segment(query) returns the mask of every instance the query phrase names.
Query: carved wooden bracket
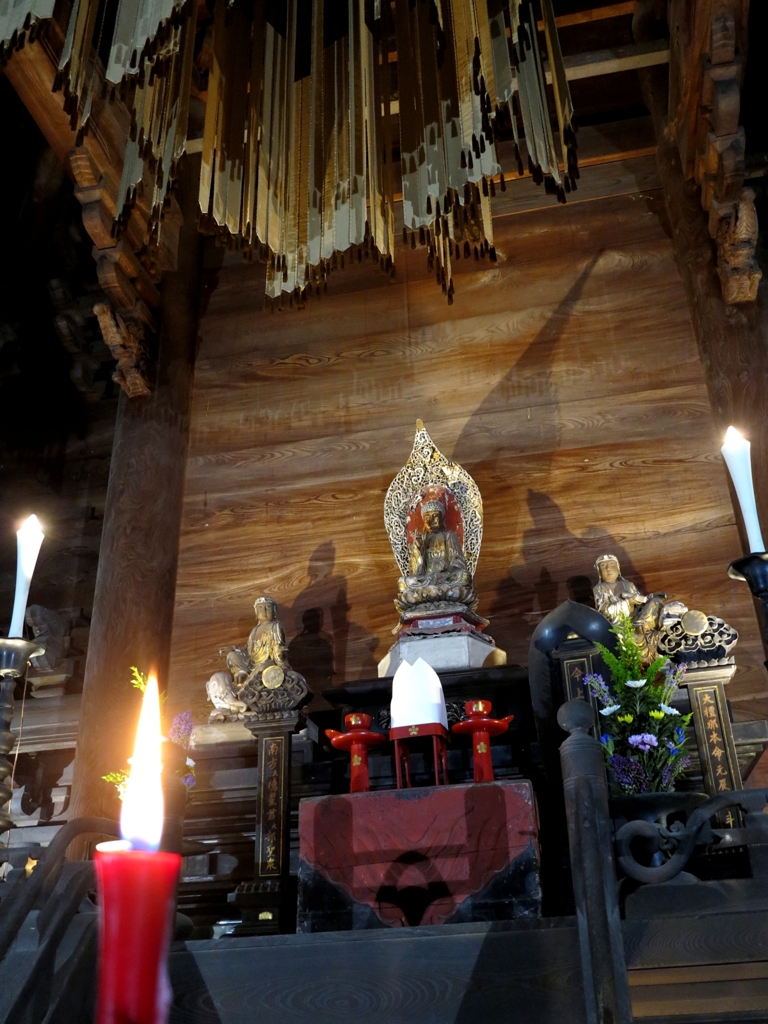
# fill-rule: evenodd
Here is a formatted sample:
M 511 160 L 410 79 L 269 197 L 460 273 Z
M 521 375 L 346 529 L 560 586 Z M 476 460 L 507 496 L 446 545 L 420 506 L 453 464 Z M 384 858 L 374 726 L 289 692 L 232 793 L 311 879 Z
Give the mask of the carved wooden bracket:
M 744 189 L 745 167 L 745 133 L 740 124 L 740 95 L 746 54 L 749 0 L 670 0 L 668 10 L 671 43 L 669 131 L 676 139 L 685 176 L 694 179 L 701 189 L 701 205 L 708 214 L 708 233 L 717 242 L 718 268 L 725 303 L 732 304 L 755 301 L 762 274 L 753 258 L 757 227 L 752 195 Z
M 735 19 L 731 10 L 721 8 L 710 20 L 709 59 L 704 62 L 696 133 L 695 180 L 701 187 L 701 204 L 708 215 L 709 233 L 717 242 L 719 276 L 722 286 L 724 300 L 728 305 L 755 301 L 762 274 L 754 258 L 757 235 L 757 219 L 751 189 L 744 189 L 745 163 L 745 135 L 743 127 L 739 126 L 742 61 L 737 52 Z
M 118 312 L 115 317 L 107 303 L 97 303 L 94 308 L 104 340 L 118 364 L 113 374 L 113 380 L 123 388 L 129 398 L 148 395 L 151 391 L 147 374 L 147 352 L 144 343 L 144 329 L 141 323 L 136 320 L 126 322 Z

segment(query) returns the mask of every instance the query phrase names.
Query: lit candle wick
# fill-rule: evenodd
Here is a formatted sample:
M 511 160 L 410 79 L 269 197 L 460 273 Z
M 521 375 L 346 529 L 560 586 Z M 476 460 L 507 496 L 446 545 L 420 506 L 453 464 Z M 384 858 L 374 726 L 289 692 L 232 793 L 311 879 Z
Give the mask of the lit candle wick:
M 750 552 L 755 553 L 765 551 L 756 505 L 751 467 L 750 444 L 733 426 L 729 426 L 721 452 L 728 467 L 736 492 L 748 537 Z
M 36 515 L 31 515 L 17 532 L 17 570 L 15 596 L 11 623 L 8 637 L 23 637 L 24 620 L 31 581 L 37 559 L 44 536 Z

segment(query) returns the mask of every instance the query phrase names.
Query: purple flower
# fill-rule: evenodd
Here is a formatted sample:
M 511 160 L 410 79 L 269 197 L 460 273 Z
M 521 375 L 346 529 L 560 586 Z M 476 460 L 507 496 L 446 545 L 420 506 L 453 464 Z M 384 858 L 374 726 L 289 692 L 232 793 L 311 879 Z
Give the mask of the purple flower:
M 192 731 L 194 727 L 191 712 L 188 710 L 179 713 L 175 716 L 169 730 L 169 739 L 186 750 L 189 746 Z
M 190 773 L 181 777 L 181 780 L 184 784 L 188 791 L 195 787 L 196 783 L 195 775 Z
M 675 779 L 690 765 L 690 756 L 686 756 L 670 763 L 663 769 L 661 777 L 661 790 L 671 790 Z
M 601 675 L 597 674 L 587 674 L 584 678 L 584 682 L 593 696 L 600 701 L 603 706 L 607 706 L 613 702 L 610 692 Z
M 609 762 L 613 771 L 615 779 L 623 791 L 629 794 L 650 791 L 650 779 L 645 768 L 637 758 L 632 758 L 617 754 L 610 756 Z
M 658 743 L 657 738 L 652 734 L 646 733 L 632 735 L 628 739 L 629 744 L 642 752 L 647 753 L 651 748 L 658 747 Z

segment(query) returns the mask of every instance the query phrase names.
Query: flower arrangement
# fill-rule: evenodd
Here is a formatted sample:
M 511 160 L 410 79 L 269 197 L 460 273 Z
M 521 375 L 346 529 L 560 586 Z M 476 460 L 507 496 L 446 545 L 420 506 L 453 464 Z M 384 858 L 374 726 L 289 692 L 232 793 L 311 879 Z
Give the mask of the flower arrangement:
M 194 726 L 190 710 L 175 715 L 169 730 L 168 739 L 179 746 L 186 752 L 189 748 L 192 730 Z M 105 774 L 102 779 L 115 785 L 120 800 L 123 800 L 129 772 L 121 769 Z M 186 773 L 179 776 L 189 792 L 195 785 L 195 762 L 187 756 L 185 760 Z M 142 693 L 147 689 L 147 676 L 133 665 L 130 670 L 131 674 L 131 685 Z M 165 700 L 164 692 L 161 696 L 161 703 Z
M 670 703 L 673 693 L 685 677 L 685 665 L 674 666 L 664 658 L 657 659 L 644 669 L 642 662 L 642 652 L 635 638 L 633 625 L 629 616 L 623 616 L 612 629 L 619 641 L 619 654 L 615 655 L 601 644 L 597 645 L 611 675 L 612 689 L 608 687 L 600 675 L 590 674 L 584 679 L 590 691 L 602 706 L 600 710 L 604 731 L 600 737 L 607 763 L 617 786 L 625 794 L 672 791 L 676 780 L 689 765 L 690 759 L 685 750 L 686 730 L 692 715 L 681 715 Z

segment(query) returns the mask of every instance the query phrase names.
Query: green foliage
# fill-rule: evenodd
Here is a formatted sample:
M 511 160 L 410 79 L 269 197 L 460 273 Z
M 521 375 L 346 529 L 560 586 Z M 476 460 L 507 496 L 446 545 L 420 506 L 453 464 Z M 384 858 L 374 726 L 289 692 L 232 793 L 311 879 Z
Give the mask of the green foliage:
M 145 692 L 148 684 L 148 677 L 135 666 L 131 666 L 130 670 L 131 674 L 131 682 L 133 687 L 138 689 L 143 693 Z
M 116 770 L 108 773 L 101 777 L 104 781 L 114 784 L 117 790 L 120 801 L 124 798 L 129 772 L 122 770 Z
M 643 652 L 635 637 L 635 628 L 630 616 L 621 616 L 612 629 L 619 642 L 619 656 L 614 655 L 607 647 L 599 643 L 596 644 L 605 663 L 609 670 L 614 686 L 625 684 L 629 680 L 644 679 L 649 682 L 654 681 L 667 662 L 666 658 L 657 658 L 647 668 L 643 668 Z
M 591 692 L 601 705 L 600 714 L 601 742 L 614 786 L 628 794 L 671 790 L 690 761 L 684 746 L 691 715 L 682 715 L 668 703 L 685 674 L 685 665 L 675 666 L 663 658 L 657 659 L 647 667 L 643 668 L 643 650 L 636 638 L 634 623 L 627 615 L 618 620 L 612 630 L 618 639 L 618 653 L 614 654 L 603 645 L 597 645 L 611 676 L 610 689 L 599 675 L 588 675 L 586 682 Z
M 189 712 L 184 712 L 174 718 L 170 733 L 171 740 L 186 749 L 192 729 L 192 719 Z M 121 800 L 124 798 L 125 790 L 129 774 L 127 770 L 116 770 L 108 773 L 101 778 L 115 785 Z M 142 672 L 135 666 L 130 666 L 131 685 L 143 694 L 146 690 L 148 683 L 148 675 Z M 187 763 L 181 776 L 188 790 L 195 785 L 195 771 L 193 763 Z M 167 694 L 163 691 L 160 695 L 160 703 L 162 708 Z

